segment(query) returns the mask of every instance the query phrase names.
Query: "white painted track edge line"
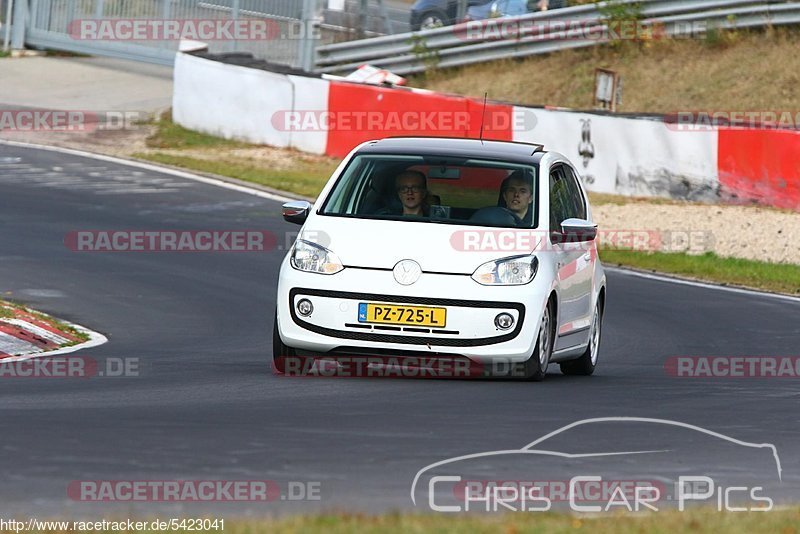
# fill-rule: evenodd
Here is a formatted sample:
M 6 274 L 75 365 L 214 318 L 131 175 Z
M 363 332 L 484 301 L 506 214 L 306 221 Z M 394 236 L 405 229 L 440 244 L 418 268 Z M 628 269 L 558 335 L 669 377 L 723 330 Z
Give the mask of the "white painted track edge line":
M 215 186 L 280 202 L 288 202 L 298 199 L 264 191 L 246 186 L 188 172 L 158 165 L 129 159 L 86 151 L 77 149 L 0 139 L 0 144 L 25 148 L 45 150 L 89 158 L 142 169 L 183 178 L 204 183 Z
M 642 278 L 677 284 L 716 290 L 740 294 L 770 298 L 787 301 L 800 304 L 800 297 L 795 297 L 790 295 L 761 291 L 754 289 L 725 286 L 710 282 L 681 278 L 677 275 L 644 272 L 634 269 L 616 266 L 609 266 L 603 265 L 605 270 L 629 276 L 634 276 Z

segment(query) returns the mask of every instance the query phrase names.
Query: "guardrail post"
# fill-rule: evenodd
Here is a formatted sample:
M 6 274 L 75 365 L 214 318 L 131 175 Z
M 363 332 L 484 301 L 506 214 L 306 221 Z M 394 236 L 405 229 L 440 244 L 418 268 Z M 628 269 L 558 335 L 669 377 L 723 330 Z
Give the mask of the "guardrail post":
M 456 21 L 460 21 L 464 19 L 466 15 L 468 7 L 468 3 L 467 0 L 459 0 L 457 6 Z
M 301 19 L 302 29 L 301 40 L 298 46 L 299 57 L 298 60 L 298 66 L 306 72 L 313 72 L 316 65 L 315 57 L 316 51 L 316 43 L 318 36 L 318 29 L 316 25 L 316 0 L 303 0 Z
M 231 18 L 235 21 L 239 20 L 240 14 L 240 0 L 233 0 L 231 14 Z M 234 51 L 238 50 L 238 41 L 233 39 L 232 44 Z
M 7 0 L 7 8 L 3 18 L 4 22 L 3 27 L 4 34 L 3 51 L 7 52 L 9 50 L 10 42 L 11 20 L 13 5 L 13 0 Z
M 392 22 L 385 4 L 383 0 L 377 0 L 377 1 L 384 27 L 384 32 L 389 35 L 394 34 Z
M 52 7 L 52 0 L 32 0 L 32 1 L 29 7 L 30 15 L 30 28 L 34 28 L 47 30 L 51 29 L 52 18 L 51 14 L 53 10 Z
M 359 9 L 359 23 L 358 34 L 360 38 L 364 38 L 367 34 L 369 21 L 369 0 L 360 0 Z
M 12 30 L 11 45 L 12 49 L 24 49 L 25 31 L 28 20 L 28 0 L 15 0 L 12 21 L 13 21 Z

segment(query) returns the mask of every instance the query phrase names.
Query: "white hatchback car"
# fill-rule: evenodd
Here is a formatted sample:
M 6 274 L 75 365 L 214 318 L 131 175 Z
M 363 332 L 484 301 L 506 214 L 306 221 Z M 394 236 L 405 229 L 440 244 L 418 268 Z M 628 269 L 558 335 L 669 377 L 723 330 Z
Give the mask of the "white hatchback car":
M 575 168 L 564 156 L 532 144 L 464 139 L 407 137 L 371 141 L 358 146 L 343 161 L 323 189 L 315 206 L 299 200 L 282 206 L 285 220 L 304 225 L 280 269 L 273 343 L 274 370 L 285 372 L 287 358 L 298 357 L 338 360 L 356 355 L 378 355 L 402 358 L 451 358 L 482 368 L 482 375 L 521 376 L 535 380 L 544 379 L 549 363 L 558 363 L 564 374 L 590 375 L 597 363 L 607 281 L 596 251 L 597 226 L 593 223 L 589 203 Z

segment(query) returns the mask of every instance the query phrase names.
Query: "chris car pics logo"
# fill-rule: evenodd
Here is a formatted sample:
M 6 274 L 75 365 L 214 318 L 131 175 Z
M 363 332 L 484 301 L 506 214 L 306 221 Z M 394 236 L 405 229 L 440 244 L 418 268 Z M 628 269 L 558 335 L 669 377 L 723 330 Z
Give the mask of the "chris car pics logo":
M 577 421 L 556 430 L 518 449 L 484 451 L 441 460 L 419 470 L 413 479 L 410 496 L 413 503 L 441 513 L 469 512 L 548 511 L 557 506 L 567 506 L 571 512 L 658 511 L 674 505 L 681 511 L 693 506 L 704 506 L 727 512 L 770 511 L 775 505 L 770 490 L 782 483 L 782 467 L 774 444 L 748 442 L 691 424 L 671 420 L 636 417 L 603 417 Z M 660 439 L 670 431 L 691 434 L 696 439 L 682 439 L 682 445 L 706 439 L 717 446 L 740 452 L 757 461 L 746 464 L 763 466 L 765 478 L 755 485 L 750 478 L 745 483 L 728 475 L 717 477 L 705 457 L 693 463 L 684 450 L 656 446 L 646 449 L 622 446 L 620 450 L 599 450 L 595 452 L 562 452 L 558 444 L 588 443 L 576 440 L 577 431 L 592 432 L 599 425 L 620 423 L 628 425 L 659 425 L 655 428 L 634 426 L 635 432 L 627 434 L 646 441 L 652 436 Z M 501 470 L 505 467 L 504 476 L 477 479 L 473 473 L 487 471 L 487 465 L 494 464 Z M 623 441 L 623 433 L 613 431 L 596 434 L 612 441 Z M 536 475 L 549 468 L 548 473 L 560 473 L 557 477 Z M 635 468 L 636 477 L 626 476 L 624 469 Z M 507 477 L 509 467 L 524 475 Z M 725 472 L 739 472 L 725 465 Z M 694 445 L 687 450 L 704 450 Z M 526 462 L 534 471 L 526 471 Z M 722 459 L 735 456 L 718 455 Z

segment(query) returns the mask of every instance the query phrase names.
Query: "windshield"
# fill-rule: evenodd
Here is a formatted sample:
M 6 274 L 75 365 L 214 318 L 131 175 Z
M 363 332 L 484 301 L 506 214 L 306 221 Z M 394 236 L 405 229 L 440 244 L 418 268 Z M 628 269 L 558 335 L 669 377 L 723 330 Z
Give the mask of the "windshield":
M 538 223 L 537 166 L 488 160 L 434 156 L 386 155 L 370 154 L 355 156 L 330 192 L 320 212 L 324 215 L 348 216 L 367 219 L 384 219 L 464 225 L 536 228 Z

